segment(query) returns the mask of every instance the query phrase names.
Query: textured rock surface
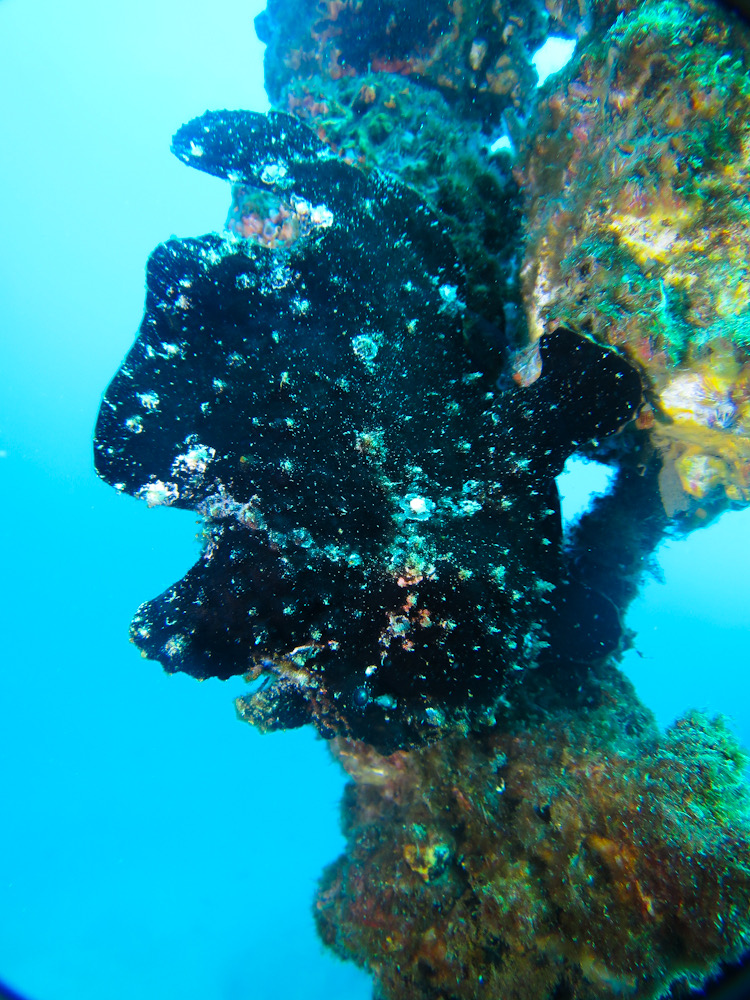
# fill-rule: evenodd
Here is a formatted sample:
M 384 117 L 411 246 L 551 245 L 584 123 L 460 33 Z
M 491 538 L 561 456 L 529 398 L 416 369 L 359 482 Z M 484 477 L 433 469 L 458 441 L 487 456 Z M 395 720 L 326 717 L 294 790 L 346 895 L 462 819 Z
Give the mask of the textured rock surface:
M 747 294 L 746 263 L 750 249 L 750 212 L 748 208 L 748 100 L 750 96 L 750 30 L 724 9 L 708 3 L 668 0 L 645 3 L 621 18 L 603 37 L 582 43 L 574 61 L 545 92 L 530 123 L 517 175 L 525 194 L 527 242 L 522 278 L 531 339 L 562 324 L 622 348 L 644 376 L 651 403 L 643 418 L 664 457 L 662 494 L 668 514 L 703 512 L 750 500 L 750 307 Z
M 338 954 L 372 970 L 382 1000 L 473 1000 L 484 995 L 512 1000 L 601 1000 L 664 996 L 673 983 L 698 985 L 723 959 L 741 954 L 749 943 L 750 830 L 744 756 L 722 721 L 691 713 L 661 734 L 619 674 L 606 667 L 589 680 L 586 700 L 575 705 L 549 704 L 543 713 L 534 703 L 534 683 L 527 690 L 532 707 L 478 740 L 448 739 L 430 749 L 380 757 L 364 746 L 336 740 L 334 751 L 353 780 L 344 794 L 343 820 L 348 852 L 325 871 L 314 908 L 321 936 Z

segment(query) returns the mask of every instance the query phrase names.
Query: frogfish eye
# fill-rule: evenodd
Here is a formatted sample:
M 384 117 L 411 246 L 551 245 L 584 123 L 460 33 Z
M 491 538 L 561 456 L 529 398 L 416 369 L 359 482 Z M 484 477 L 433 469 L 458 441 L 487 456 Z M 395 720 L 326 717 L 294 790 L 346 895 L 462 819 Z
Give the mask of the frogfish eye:
M 355 708 L 365 708 L 368 704 L 370 700 L 369 692 L 365 686 L 360 686 L 355 688 L 352 695 L 352 702 Z

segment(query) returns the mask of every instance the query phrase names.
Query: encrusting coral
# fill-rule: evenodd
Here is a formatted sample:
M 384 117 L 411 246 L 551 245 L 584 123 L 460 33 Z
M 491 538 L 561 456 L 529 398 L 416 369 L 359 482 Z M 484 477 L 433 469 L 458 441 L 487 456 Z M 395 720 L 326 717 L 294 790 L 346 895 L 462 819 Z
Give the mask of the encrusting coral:
M 746 191 L 750 174 L 750 34 L 746 26 L 717 6 L 692 0 L 653 0 L 622 16 L 602 37 L 588 41 L 555 83 L 548 84 L 529 125 L 516 175 L 525 193 L 526 247 L 522 278 L 531 338 L 565 323 L 623 351 L 643 374 L 651 403 L 641 418 L 665 458 L 662 494 L 669 515 L 750 501 L 750 311 L 745 264 L 750 253 L 750 209 Z
M 314 909 L 322 938 L 339 954 L 371 970 L 382 1000 L 473 1000 L 483 996 L 508 1000 L 604 1000 L 625 996 L 644 998 L 664 996 L 675 981 L 698 984 L 724 959 L 741 954 L 750 943 L 747 915 L 750 908 L 750 813 L 744 770 L 747 760 L 723 721 L 690 712 L 661 735 L 619 672 L 605 666 L 587 683 L 588 704 L 559 705 L 512 718 L 478 740 L 448 738 L 432 748 L 380 757 L 364 745 L 337 740 L 333 751 L 352 779 L 343 798 L 343 824 L 348 850 L 323 876 Z

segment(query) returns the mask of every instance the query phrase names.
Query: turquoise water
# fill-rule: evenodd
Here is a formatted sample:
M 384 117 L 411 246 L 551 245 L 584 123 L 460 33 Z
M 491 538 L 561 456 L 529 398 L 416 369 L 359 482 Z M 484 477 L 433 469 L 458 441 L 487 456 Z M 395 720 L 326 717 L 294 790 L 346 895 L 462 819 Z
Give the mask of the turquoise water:
M 232 698 L 244 688 L 241 681 L 197 683 L 141 659 L 126 636 L 135 607 L 180 577 L 198 556 L 195 515 L 144 506 L 98 482 L 92 470 L 91 436 L 100 396 L 134 338 L 142 308 L 144 264 L 154 245 L 169 237 L 202 234 L 222 224 L 230 198 L 224 183 L 184 168 L 169 152 L 169 139 L 178 125 L 211 107 L 265 108 L 260 49 L 253 34 L 253 6 L 240 0 L 114 0 L 109 1 L 0 0 L 0 387 L 0 490 L 3 566 L 0 603 L 0 976 L 35 1000 L 114 1000 L 361 999 L 370 995 L 368 978 L 328 956 L 316 939 L 309 907 L 317 874 L 342 849 L 337 810 L 343 781 L 322 743 L 306 730 L 263 737 L 234 721 Z M 725 515 L 717 524 L 659 552 L 664 582 L 649 581 L 629 615 L 639 646 L 625 662 L 642 695 L 664 724 L 691 705 L 731 714 L 745 744 L 750 744 L 749 632 L 750 512 Z M 597 470 L 587 467 L 568 481 L 569 505 L 585 501 Z

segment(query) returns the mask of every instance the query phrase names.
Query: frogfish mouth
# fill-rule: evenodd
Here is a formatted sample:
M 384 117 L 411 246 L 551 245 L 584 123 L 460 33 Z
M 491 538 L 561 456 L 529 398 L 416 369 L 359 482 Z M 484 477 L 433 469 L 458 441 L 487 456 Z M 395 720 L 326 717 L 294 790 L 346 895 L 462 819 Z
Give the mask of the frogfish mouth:
M 249 675 L 251 692 L 240 701 L 240 713 L 265 731 L 313 723 L 324 736 L 341 734 L 363 740 L 386 752 L 437 737 L 451 727 L 489 723 L 517 673 L 535 664 L 547 643 L 563 576 L 559 501 L 554 480 L 566 458 L 584 442 L 614 433 L 633 416 L 641 398 L 640 378 L 619 355 L 563 329 L 541 340 L 542 375 L 527 388 L 502 389 L 497 379 L 501 363 L 479 363 L 465 330 L 464 275 L 441 220 L 411 189 L 388 177 L 345 164 L 299 121 L 279 113 L 213 112 L 180 128 L 172 150 L 189 165 L 273 196 L 295 223 L 294 237 L 281 247 L 228 234 L 169 240 L 154 251 L 148 263 L 145 314 L 136 341 L 103 397 L 95 434 L 95 462 L 99 475 L 118 490 L 149 502 L 197 511 L 203 521 L 203 552 L 183 578 L 137 611 L 130 630 L 134 642 L 150 659 L 198 678 Z

